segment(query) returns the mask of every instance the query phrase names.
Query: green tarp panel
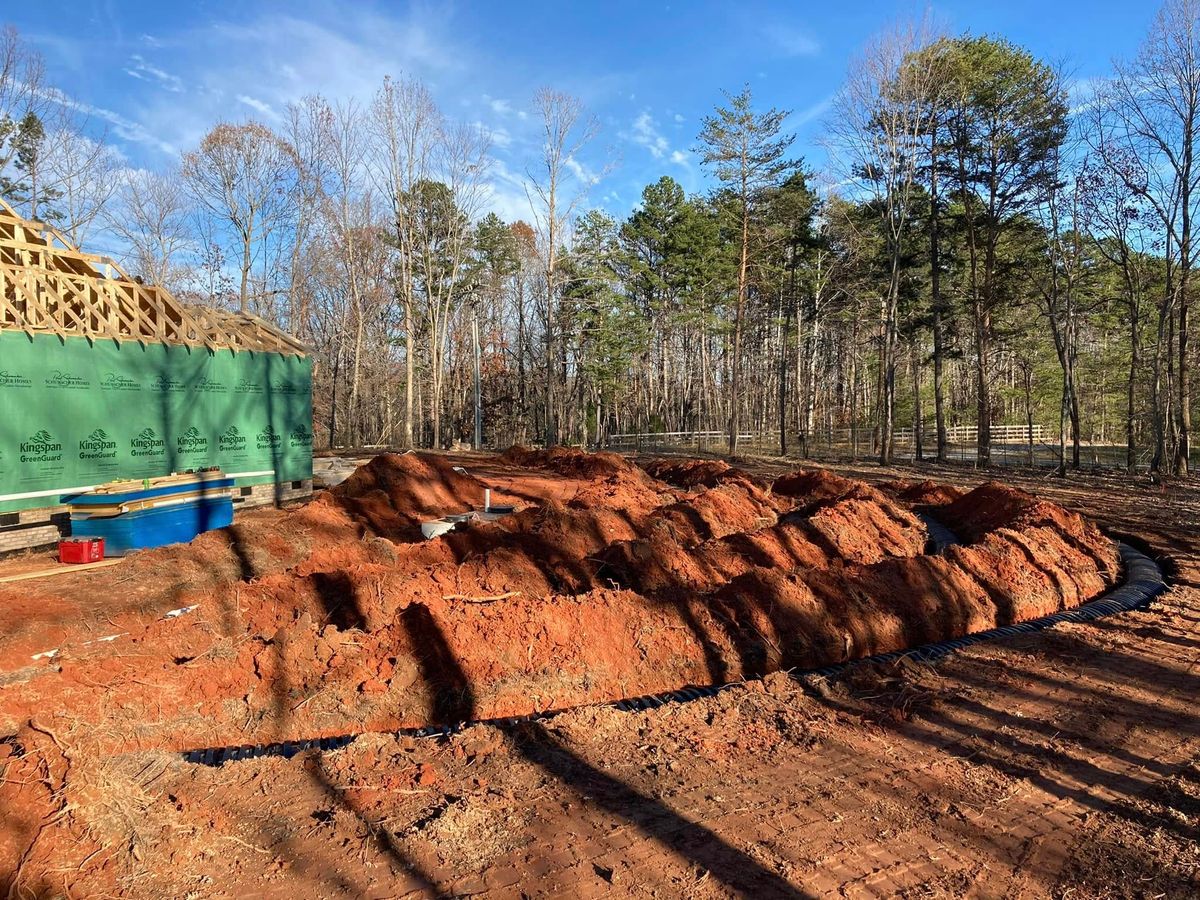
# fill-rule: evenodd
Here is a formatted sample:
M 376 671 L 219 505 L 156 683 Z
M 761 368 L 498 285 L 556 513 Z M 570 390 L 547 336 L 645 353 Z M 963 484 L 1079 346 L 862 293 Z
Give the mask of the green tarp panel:
M 236 476 L 240 485 L 298 481 L 312 477 L 311 363 L 305 358 L 260 352 L 198 349 L 175 346 L 106 341 L 0 332 L 0 511 L 58 505 L 59 495 L 119 478 L 144 478 L 215 465 Z

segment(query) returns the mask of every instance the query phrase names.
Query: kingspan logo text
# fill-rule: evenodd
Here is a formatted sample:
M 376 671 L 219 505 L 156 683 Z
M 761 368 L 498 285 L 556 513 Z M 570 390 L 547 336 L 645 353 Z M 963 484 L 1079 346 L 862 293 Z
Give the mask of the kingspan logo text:
M 20 449 L 22 453 L 41 453 L 61 451 L 63 446 L 60 442 L 55 442 L 51 435 L 45 430 L 40 430 L 26 441 L 20 443 Z
M 281 442 L 280 436 L 272 427 L 268 425 L 256 436 L 257 449 L 274 449 L 279 447 Z
M 79 442 L 79 459 L 94 459 L 115 458 L 117 445 L 115 441 L 111 440 L 104 430 L 97 428 L 87 438 Z
M 54 440 L 52 436 L 45 430 L 40 430 L 27 440 L 20 443 L 21 463 L 34 462 L 49 462 L 61 460 L 62 456 L 62 443 Z
M 177 439 L 177 445 L 180 451 L 193 453 L 207 451 L 208 439 L 200 433 L 196 427 L 192 426 Z
M 131 450 L 131 456 L 138 457 L 157 455 L 162 455 L 165 451 L 165 441 L 159 438 L 152 428 L 146 428 L 130 440 Z
M 218 443 L 219 449 L 227 451 L 232 450 L 240 450 L 245 448 L 247 444 L 247 439 L 239 430 L 235 425 L 230 425 L 218 438 Z

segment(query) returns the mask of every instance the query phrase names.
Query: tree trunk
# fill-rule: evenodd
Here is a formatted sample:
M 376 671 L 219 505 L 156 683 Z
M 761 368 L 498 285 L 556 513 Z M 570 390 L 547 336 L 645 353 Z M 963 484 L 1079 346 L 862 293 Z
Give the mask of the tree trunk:
M 405 396 L 405 413 L 403 438 L 406 449 L 410 449 L 414 447 L 415 353 L 414 319 L 411 301 L 405 301 L 405 325 L 406 373 Z
M 1069 392 L 1067 397 L 1068 403 L 1068 411 L 1072 432 L 1072 469 L 1078 471 L 1081 464 L 1081 420 L 1077 386 L 1075 373 L 1074 362 L 1072 363 Z
M 1060 477 L 1064 477 L 1066 473 L 1066 430 L 1068 418 L 1069 398 L 1067 377 L 1065 372 L 1060 395 L 1060 416 L 1059 439 L 1059 463 L 1055 471 Z
M 359 397 L 363 331 L 363 321 L 360 310 L 356 314 L 356 325 L 354 351 L 354 357 L 352 368 L 350 399 L 350 434 L 352 446 L 361 446 L 361 417 L 359 413 Z
M 248 231 L 242 234 L 243 251 L 242 258 L 240 286 L 240 311 L 245 314 L 248 310 L 249 276 L 252 262 L 251 253 L 251 235 Z
M 741 380 L 741 350 L 744 312 L 747 284 L 749 242 L 749 212 L 747 199 L 743 195 L 742 216 L 741 249 L 738 276 L 738 284 L 731 366 L 731 382 L 729 396 L 730 405 L 728 424 L 728 452 L 731 457 L 736 455 L 738 442 Z
M 899 284 L 900 249 L 899 241 L 895 239 L 892 251 L 891 271 L 884 311 L 884 328 L 881 367 L 882 373 L 879 399 L 879 461 L 881 465 L 890 465 L 892 461 L 895 399 L 897 324 Z
M 791 305 L 785 301 L 784 305 L 781 328 L 779 359 L 778 412 L 778 421 L 780 433 L 780 455 L 786 457 L 788 452 L 787 443 L 787 388 L 788 382 L 789 330 L 791 314 Z M 794 267 L 792 277 L 794 288 Z
M 1193 87 L 1186 115 L 1182 144 L 1183 157 L 1179 207 L 1181 219 L 1180 246 L 1180 267 L 1178 283 L 1178 373 L 1179 391 L 1177 437 L 1175 471 L 1178 476 L 1188 476 L 1190 461 L 1190 363 L 1188 315 L 1191 259 L 1191 195 L 1193 191 L 1193 154 L 1196 136 L 1195 88 Z
M 1139 325 L 1135 299 L 1131 297 L 1130 354 L 1130 365 L 1127 383 L 1126 435 L 1127 445 L 1127 472 L 1131 475 L 1136 474 L 1137 462 L 1136 431 L 1136 381 L 1140 360 L 1140 348 Z
M 988 380 L 988 356 L 990 350 L 987 329 L 984 321 L 985 317 L 981 300 L 974 303 L 974 331 L 976 355 L 975 367 L 977 398 L 977 462 L 980 467 L 990 466 L 991 456 L 990 415 L 990 394 Z
M 1035 463 L 1033 410 L 1032 397 L 1032 382 L 1033 370 L 1031 362 L 1025 368 L 1023 372 L 1027 435 L 1027 465 L 1032 468 Z
M 337 446 L 337 433 L 338 423 L 337 419 L 338 385 L 338 380 L 340 376 L 340 369 L 341 353 L 339 348 L 334 355 L 334 359 L 331 374 L 331 398 L 328 424 L 329 432 L 329 444 L 331 448 Z
M 1185 477 L 1189 474 L 1190 458 L 1190 365 L 1188 331 L 1188 280 L 1187 261 L 1185 256 L 1180 278 L 1180 287 L 1178 333 L 1178 374 L 1177 439 L 1175 473 L 1179 476 Z
M 1171 418 L 1171 386 L 1164 372 L 1166 358 L 1171 354 L 1171 325 L 1174 313 L 1173 272 L 1170 263 L 1169 247 L 1166 256 L 1168 261 L 1166 282 L 1158 310 L 1158 323 L 1153 362 L 1152 379 L 1152 409 L 1155 443 L 1155 448 L 1150 467 L 1153 473 L 1162 472 L 1167 464 L 1168 440 L 1168 431 Z
M 911 361 L 913 396 L 913 428 L 914 458 L 919 461 L 924 459 L 922 409 L 920 382 L 920 352 L 919 343 L 915 337 L 912 344 Z
M 933 342 L 933 380 L 936 436 L 936 458 L 939 463 L 946 460 L 946 430 L 944 376 L 945 341 L 944 332 L 944 311 L 940 285 L 940 261 L 937 169 L 938 165 L 936 126 L 931 143 L 929 244 L 930 252 L 930 278 Z

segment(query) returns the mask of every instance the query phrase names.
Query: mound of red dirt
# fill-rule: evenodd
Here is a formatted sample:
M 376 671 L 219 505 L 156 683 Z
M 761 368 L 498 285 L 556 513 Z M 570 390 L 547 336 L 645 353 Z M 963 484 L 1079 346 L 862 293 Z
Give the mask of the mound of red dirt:
M 598 574 L 644 595 L 675 598 L 710 591 L 759 566 L 776 566 L 786 571 L 802 566 L 815 567 L 829 565 L 830 557 L 826 550 L 811 541 L 800 523 L 782 523 L 748 534 L 742 532 L 690 545 L 681 542 L 675 530 L 669 523 L 659 521 L 645 538 L 612 544 L 601 554 L 604 564 Z
M 764 494 L 739 484 L 723 484 L 690 495 L 655 512 L 655 518 L 669 523 L 682 543 L 693 544 L 739 532 L 750 532 L 774 523 L 776 519 L 775 509 Z
M 419 537 L 419 522 L 449 514 L 465 513 L 484 504 L 484 487 L 478 480 L 459 471 L 442 456 L 426 453 L 383 454 L 360 467 L 345 481 L 331 490 L 324 501 L 344 510 L 378 536 L 409 539 Z
M 775 524 L 752 530 L 741 530 L 696 542 L 698 530 L 679 526 L 679 505 L 666 508 L 647 538 L 611 545 L 602 557 L 615 581 L 643 592 L 714 590 L 736 577 L 758 568 L 789 572 L 799 569 L 823 568 L 835 564 L 871 564 L 893 556 L 908 557 L 922 554 L 927 541 L 926 529 L 913 514 L 895 505 L 853 499 L 829 502 L 811 516 L 791 514 Z
M 801 469 L 778 477 L 772 482 L 771 489 L 774 494 L 793 499 L 801 505 L 814 505 L 822 502 L 847 498 L 855 498 L 877 501 L 883 499 L 881 492 L 875 488 L 860 481 L 840 476 L 823 469 Z
M 953 502 L 963 496 L 964 492 L 954 486 L 942 484 L 927 480 L 916 483 L 899 480 L 881 483 L 880 488 L 885 494 L 916 507 L 941 507 Z
M 928 537 L 926 528 L 912 512 L 886 499 L 872 500 L 849 495 L 842 499 L 821 505 L 807 518 L 813 529 L 837 551 L 839 557 L 849 562 L 871 564 L 893 556 L 915 556 L 922 552 Z
M 1103 536 L 1096 526 L 1079 515 L 1028 493 L 994 481 L 984 484 L 938 510 L 938 517 L 964 541 L 975 542 L 987 534 L 1003 528 L 1028 534 L 1040 529 L 1052 532 L 1090 557 L 1102 568 L 1109 566 L 1113 559 L 1112 542 Z
M 639 517 L 658 506 L 661 501 L 660 496 L 668 487 L 651 477 L 639 467 L 617 454 L 609 452 L 588 453 L 574 448 L 560 447 L 538 450 L 521 447 L 512 447 L 499 458 L 506 463 L 525 468 L 548 470 L 564 477 L 585 481 L 572 498 L 572 505 L 584 507 L 606 506 Z
M 641 472 L 639 468 L 618 454 L 606 451 L 590 453 L 571 447 L 557 446 L 546 449 L 533 449 L 515 445 L 500 456 L 501 460 L 508 464 L 526 468 L 550 469 L 564 475 L 601 479 L 615 476 L 634 477 Z
M 431 542 L 414 540 L 419 520 L 481 504 L 484 482 L 431 454 L 382 455 L 338 488 L 303 507 L 130 560 L 130 570 L 149 580 L 146 560 L 168 573 L 176 560 L 193 566 L 209 553 L 230 569 L 218 580 L 197 581 L 185 594 L 200 608 L 184 618 L 143 620 L 116 643 L 65 646 L 54 661 L 7 685 L 0 695 L 0 733 L 16 729 L 49 704 L 115 749 L 142 746 L 177 748 L 266 741 L 516 714 L 756 674 L 781 666 L 816 666 L 1017 621 L 1090 598 L 1113 582 L 1116 554 L 1091 524 L 1050 504 L 991 484 L 949 504 L 947 520 L 972 542 L 937 558 L 924 555 L 927 532 L 904 500 L 823 471 L 802 471 L 775 479 L 773 498 L 738 469 L 676 463 L 656 469 L 674 488 L 615 455 L 555 450 L 515 450 L 489 463 L 516 486 L 527 466 L 583 482 L 568 504 L 547 501 L 491 523 L 472 521 Z M 109 591 L 120 590 L 122 568 L 111 570 Z M 779 518 L 780 497 L 793 498 L 797 506 Z
M 654 478 L 677 487 L 686 488 L 705 487 L 709 488 L 728 483 L 738 483 L 749 486 L 765 487 L 765 483 L 745 470 L 731 465 L 725 461 L 669 458 L 663 458 L 642 462 L 642 468 Z

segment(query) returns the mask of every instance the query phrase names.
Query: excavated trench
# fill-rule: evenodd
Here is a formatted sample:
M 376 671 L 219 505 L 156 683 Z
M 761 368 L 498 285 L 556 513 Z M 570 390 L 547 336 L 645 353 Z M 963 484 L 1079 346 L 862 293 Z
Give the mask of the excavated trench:
M 155 578 L 173 604 L 196 611 L 131 630 L 126 642 L 81 648 L 64 641 L 62 652 L 6 684 L 0 696 L 0 734 L 16 735 L 50 703 L 73 722 L 93 729 L 106 753 L 149 747 L 178 749 L 194 761 L 212 764 L 243 757 L 339 746 L 364 733 L 442 734 L 465 723 L 535 717 L 587 704 L 635 708 L 710 694 L 725 685 L 782 669 L 825 674 L 851 662 L 916 652 L 926 659 L 970 642 L 1135 607 L 1163 588 L 1153 561 L 1109 540 L 1089 520 L 995 482 L 966 493 L 928 483 L 872 486 L 817 470 L 800 470 L 768 482 L 716 461 L 664 460 L 639 467 L 610 454 L 515 449 L 466 473 L 433 454 L 381 455 L 339 487 L 297 510 L 131 559 L 124 574 L 94 583 L 95 602 L 117 601 L 132 578 Z M 495 522 L 469 522 L 435 540 L 421 540 L 420 522 L 480 506 L 485 485 L 517 511 Z

